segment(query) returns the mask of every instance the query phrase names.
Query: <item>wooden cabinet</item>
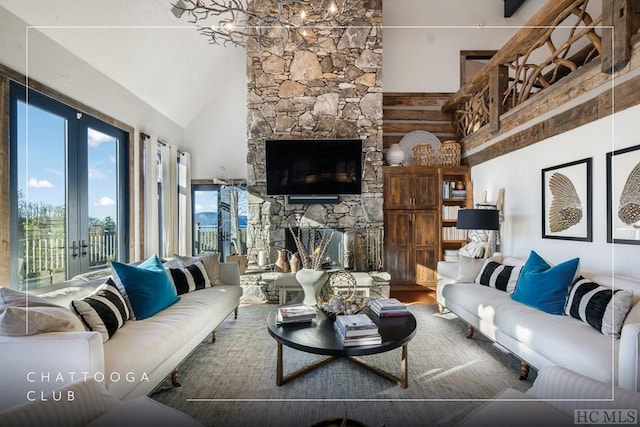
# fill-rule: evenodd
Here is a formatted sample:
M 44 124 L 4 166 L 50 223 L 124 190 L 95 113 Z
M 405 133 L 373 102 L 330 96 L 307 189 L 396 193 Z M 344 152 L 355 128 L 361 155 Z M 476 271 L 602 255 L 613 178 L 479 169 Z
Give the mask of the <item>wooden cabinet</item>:
M 406 167 L 392 167 L 393 169 L 385 169 L 384 194 L 384 201 L 385 209 L 434 209 L 438 204 L 438 177 L 437 170 L 419 171 L 417 175 L 411 174 L 407 174 L 405 170 L 416 170 L 416 168 Z
M 436 269 L 438 260 L 442 259 L 444 249 L 455 246 L 454 240 L 443 242 L 443 226 L 455 226 L 455 220 L 443 219 L 444 206 L 468 206 L 468 196 L 463 200 L 443 200 L 444 183 L 450 186 L 451 179 L 464 182 L 464 186 L 470 190 L 465 194 L 472 195 L 468 167 L 445 168 L 441 167 L 384 167 L 384 175 L 385 270 L 391 274 L 391 285 L 412 285 L 435 286 L 437 278 Z

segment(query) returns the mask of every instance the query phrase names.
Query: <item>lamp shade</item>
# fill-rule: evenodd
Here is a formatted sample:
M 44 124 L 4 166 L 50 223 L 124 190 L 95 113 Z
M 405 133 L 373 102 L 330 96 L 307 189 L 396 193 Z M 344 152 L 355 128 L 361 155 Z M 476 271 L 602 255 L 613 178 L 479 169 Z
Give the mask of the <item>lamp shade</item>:
M 495 209 L 460 209 L 458 212 L 458 218 L 456 227 L 459 229 L 480 230 L 499 230 L 499 211 Z

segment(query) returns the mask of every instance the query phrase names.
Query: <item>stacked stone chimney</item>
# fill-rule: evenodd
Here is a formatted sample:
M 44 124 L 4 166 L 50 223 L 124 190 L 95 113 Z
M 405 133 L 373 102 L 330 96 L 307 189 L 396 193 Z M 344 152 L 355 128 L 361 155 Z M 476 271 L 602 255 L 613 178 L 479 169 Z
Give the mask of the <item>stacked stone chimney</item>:
M 382 47 L 382 0 L 338 0 L 349 4 L 346 12 L 339 17 L 341 26 L 327 26 L 308 29 L 304 39 L 298 30 L 266 47 L 255 42 L 247 47 L 248 103 L 248 186 L 249 190 L 248 249 L 250 261 L 255 260 L 258 250 L 269 250 L 271 262 L 275 260 L 277 250 L 285 247 L 288 225 L 341 229 L 350 235 L 355 269 L 374 269 L 380 267 L 382 230 Z M 267 196 L 266 189 L 265 156 L 264 143 L 265 139 L 320 139 L 325 138 L 360 138 L 363 142 L 363 175 L 361 195 L 341 196 L 338 204 L 290 205 L 284 196 Z M 306 15 L 322 14 L 329 1 L 310 2 L 316 9 Z M 275 0 L 260 0 L 261 4 L 272 2 L 275 7 Z

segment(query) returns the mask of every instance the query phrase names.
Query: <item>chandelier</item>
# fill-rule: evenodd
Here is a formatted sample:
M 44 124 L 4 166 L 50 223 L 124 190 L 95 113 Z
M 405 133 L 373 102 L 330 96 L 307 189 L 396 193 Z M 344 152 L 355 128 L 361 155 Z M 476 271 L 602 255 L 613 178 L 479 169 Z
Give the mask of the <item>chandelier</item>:
M 293 34 L 299 34 L 304 41 L 320 26 L 341 25 L 340 17 L 346 10 L 348 0 L 177 0 L 172 6 L 172 13 L 179 19 L 185 14 L 190 22 L 197 25 L 197 31 L 209 39 L 210 44 L 246 46 L 252 39 L 262 45 L 272 45 L 277 40 L 288 39 Z

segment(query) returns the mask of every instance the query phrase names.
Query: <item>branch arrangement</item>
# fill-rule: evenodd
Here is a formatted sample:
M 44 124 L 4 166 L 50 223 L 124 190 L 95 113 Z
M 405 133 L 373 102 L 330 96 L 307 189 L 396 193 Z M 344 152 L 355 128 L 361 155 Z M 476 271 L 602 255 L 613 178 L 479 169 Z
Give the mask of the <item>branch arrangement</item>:
M 309 249 L 305 248 L 300 236 L 300 229 L 299 227 L 296 234 L 289 224 L 289 230 L 295 242 L 297 250 L 299 254 L 300 260 L 303 268 L 320 269 L 322 265 L 328 246 L 332 239 L 334 233 L 333 229 L 329 235 L 323 231 L 320 241 L 316 245 L 316 231 L 310 228 Z

